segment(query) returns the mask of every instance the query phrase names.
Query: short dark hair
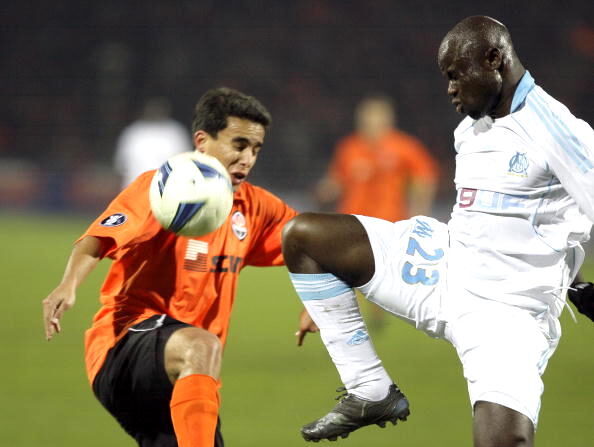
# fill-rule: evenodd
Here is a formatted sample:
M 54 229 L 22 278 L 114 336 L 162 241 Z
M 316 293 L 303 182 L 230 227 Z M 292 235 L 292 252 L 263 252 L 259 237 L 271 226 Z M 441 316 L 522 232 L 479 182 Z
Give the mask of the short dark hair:
M 220 87 L 208 91 L 200 98 L 195 107 L 192 125 L 192 133 L 202 130 L 215 137 L 219 132 L 227 127 L 227 118 L 231 116 L 255 122 L 260 124 L 266 128 L 271 124 L 271 116 L 267 109 L 255 98 L 244 94 L 236 90 L 225 87 Z

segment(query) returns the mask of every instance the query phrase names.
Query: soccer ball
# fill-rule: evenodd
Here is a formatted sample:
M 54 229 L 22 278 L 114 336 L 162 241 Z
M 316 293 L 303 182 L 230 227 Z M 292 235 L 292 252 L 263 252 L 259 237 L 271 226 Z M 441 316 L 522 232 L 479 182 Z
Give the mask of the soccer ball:
M 228 172 L 216 158 L 197 152 L 187 152 L 171 157 L 155 172 L 150 186 L 149 195 L 151 210 L 155 217 L 164 228 L 180 235 L 193 237 L 205 235 L 219 228 L 225 221 L 231 210 L 233 202 L 233 189 Z

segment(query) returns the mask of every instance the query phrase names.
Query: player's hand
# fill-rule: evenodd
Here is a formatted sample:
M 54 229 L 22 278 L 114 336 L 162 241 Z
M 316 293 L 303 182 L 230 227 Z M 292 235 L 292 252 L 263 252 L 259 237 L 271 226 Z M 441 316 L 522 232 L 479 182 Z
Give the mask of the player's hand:
M 587 316 L 590 320 L 594 321 L 594 284 L 590 282 L 578 282 L 573 284 L 573 286 L 576 290 L 568 290 L 568 296 L 570 300 L 575 306 L 579 312 Z
M 60 320 L 66 310 L 70 309 L 74 304 L 76 299 L 74 289 L 67 284 L 61 284 L 49 295 L 42 301 L 45 333 L 46 340 L 50 340 L 55 333 L 61 332 Z
M 297 338 L 297 346 L 302 346 L 304 338 L 308 332 L 314 333 L 319 332 L 319 328 L 317 326 L 311 318 L 307 311 L 304 309 L 301 313 L 299 317 L 299 330 L 294 334 Z

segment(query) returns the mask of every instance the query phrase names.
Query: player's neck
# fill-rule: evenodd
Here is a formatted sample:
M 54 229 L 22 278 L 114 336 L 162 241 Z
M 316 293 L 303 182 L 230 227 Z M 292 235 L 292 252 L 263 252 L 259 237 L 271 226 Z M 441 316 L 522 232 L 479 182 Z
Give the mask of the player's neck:
M 518 85 L 526 71 L 522 64 L 518 60 L 514 63 L 512 63 L 504 77 L 501 94 L 497 104 L 489 115 L 494 119 L 501 118 L 510 114 L 514 95 Z

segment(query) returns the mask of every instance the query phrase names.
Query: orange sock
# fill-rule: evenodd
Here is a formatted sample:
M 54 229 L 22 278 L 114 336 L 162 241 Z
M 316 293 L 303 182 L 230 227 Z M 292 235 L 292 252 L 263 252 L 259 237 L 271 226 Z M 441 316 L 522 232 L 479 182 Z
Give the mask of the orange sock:
M 170 404 L 171 414 L 173 424 L 179 447 L 213 447 L 217 422 L 219 405 L 218 394 L 219 382 L 210 376 L 195 374 L 184 377 L 176 381 L 174 387 Z

